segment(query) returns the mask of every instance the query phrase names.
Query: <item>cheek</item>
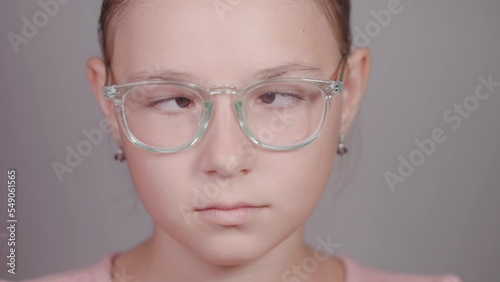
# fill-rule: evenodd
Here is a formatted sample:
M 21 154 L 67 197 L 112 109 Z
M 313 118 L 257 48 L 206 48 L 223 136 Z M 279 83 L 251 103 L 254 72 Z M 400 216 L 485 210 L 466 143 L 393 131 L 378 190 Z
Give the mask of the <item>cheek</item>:
M 267 162 L 265 166 L 269 169 L 268 173 L 262 175 L 262 179 L 269 179 L 269 183 L 265 185 L 268 189 L 268 197 L 272 200 L 280 214 L 279 218 L 300 222 L 306 219 L 310 214 L 319 200 L 324 190 L 330 174 L 332 166 L 332 160 L 331 153 L 326 153 L 325 150 L 315 148 L 319 143 L 313 142 L 310 148 L 306 147 L 290 155 L 288 151 L 286 159 L 271 161 Z
M 342 103 L 342 95 L 336 95 L 333 100 L 330 108 L 327 114 L 319 137 L 315 140 L 315 144 L 312 148 L 314 156 L 314 160 L 322 169 L 328 171 L 329 174 L 333 167 L 335 159 L 337 155 L 337 147 L 339 139 L 341 123 Z
M 319 137 L 309 145 L 301 149 L 284 154 L 282 159 L 277 159 L 267 162 L 266 168 L 270 169 L 270 174 L 263 178 L 267 178 L 272 179 L 274 185 L 269 187 L 276 187 L 274 196 L 280 205 L 287 207 L 288 212 L 295 213 L 299 210 L 306 211 L 312 210 L 321 196 L 327 183 L 333 168 L 337 148 L 339 125 L 339 120 L 341 107 L 338 101 L 333 103 L 327 116 Z
M 188 203 L 192 196 L 192 191 L 188 188 L 193 186 L 191 174 L 189 168 L 189 164 L 186 158 L 179 158 L 173 155 L 161 155 L 145 151 L 128 142 L 124 147 L 127 155 L 127 162 L 132 180 L 139 196 L 145 207 L 153 217 L 159 215 L 174 219 L 180 216 L 179 209 L 183 203 Z

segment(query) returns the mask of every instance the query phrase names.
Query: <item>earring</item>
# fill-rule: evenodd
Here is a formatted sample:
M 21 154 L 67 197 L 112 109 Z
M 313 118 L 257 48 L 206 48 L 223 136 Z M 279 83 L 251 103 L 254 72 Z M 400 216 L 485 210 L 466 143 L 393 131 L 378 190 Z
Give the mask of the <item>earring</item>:
M 120 147 L 117 152 L 114 156 L 115 161 L 122 162 L 124 162 L 126 159 L 124 152 L 122 148 L 123 147 Z
M 342 133 L 339 138 L 339 141 L 337 150 L 337 154 L 341 156 L 347 154 L 348 150 L 345 145 L 344 142 L 344 136 Z

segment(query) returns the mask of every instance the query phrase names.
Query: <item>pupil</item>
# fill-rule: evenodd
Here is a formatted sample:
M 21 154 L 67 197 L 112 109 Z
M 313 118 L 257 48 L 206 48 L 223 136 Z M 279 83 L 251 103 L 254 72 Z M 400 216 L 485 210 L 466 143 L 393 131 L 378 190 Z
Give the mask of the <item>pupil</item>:
M 267 93 L 263 95 L 261 99 L 264 103 L 272 103 L 275 99 L 276 94 L 272 93 Z
M 183 108 L 188 106 L 189 104 L 189 99 L 188 99 L 184 97 L 178 97 L 180 98 L 176 98 L 176 102 L 179 106 Z

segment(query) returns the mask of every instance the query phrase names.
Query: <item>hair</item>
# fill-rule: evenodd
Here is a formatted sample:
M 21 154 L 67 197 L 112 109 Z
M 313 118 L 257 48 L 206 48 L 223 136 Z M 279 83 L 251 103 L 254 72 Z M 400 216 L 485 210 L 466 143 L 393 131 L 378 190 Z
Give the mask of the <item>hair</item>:
M 326 16 L 334 32 L 335 37 L 339 43 L 342 56 L 346 56 L 350 51 L 352 43 L 352 38 L 350 26 L 350 22 L 351 0 L 314 0 L 318 6 L 318 7 Z M 103 0 L 99 22 L 99 38 L 104 60 L 107 66 L 109 66 L 111 57 L 112 43 L 110 36 L 116 29 L 116 25 L 118 25 L 120 21 L 120 15 L 126 5 L 133 0 Z

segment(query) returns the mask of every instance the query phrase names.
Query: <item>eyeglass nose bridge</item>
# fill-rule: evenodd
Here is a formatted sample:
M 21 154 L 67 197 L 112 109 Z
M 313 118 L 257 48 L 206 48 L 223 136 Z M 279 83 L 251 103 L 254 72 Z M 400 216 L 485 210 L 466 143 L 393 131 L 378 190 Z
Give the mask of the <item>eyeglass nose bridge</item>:
M 237 95 L 238 91 L 239 90 L 237 86 L 230 84 L 217 84 L 208 88 L 207 90 L 210 95 L 225 94 Z

